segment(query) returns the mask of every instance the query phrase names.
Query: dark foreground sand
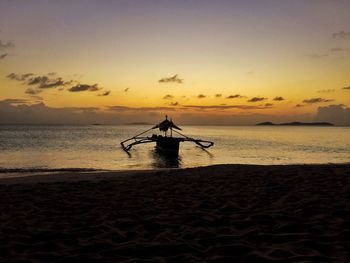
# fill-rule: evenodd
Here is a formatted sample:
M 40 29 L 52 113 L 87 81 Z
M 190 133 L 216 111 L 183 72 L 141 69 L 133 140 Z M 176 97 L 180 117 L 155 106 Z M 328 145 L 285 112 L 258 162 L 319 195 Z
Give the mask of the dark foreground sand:
M 130 173 L 116 173 L 70 174 L 8 179 L 0 180 L 0 261 L 5 262 L 117 262 L 324 262 L 350 262 L 350 165 L 260 166 L 232 165 L 223 165 L 194 169 Z

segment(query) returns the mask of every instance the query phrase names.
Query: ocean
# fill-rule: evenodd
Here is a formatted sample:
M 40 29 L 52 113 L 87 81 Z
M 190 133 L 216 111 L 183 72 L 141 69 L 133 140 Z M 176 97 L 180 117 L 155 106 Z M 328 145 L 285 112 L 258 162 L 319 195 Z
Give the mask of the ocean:
M 129 155 L 121 149 L 120 142 L 149 128 L 149 126 L 137 125 L 114 126 L 96 125 L 74 126 L 51 126 L 1 125 L 0 130 L 0 176 L 11 172 L 99 169 L 112 170 L 174 168 L 181 168 L 203 166 L 218 164 L 261 164 L 265 165 L 276 164 L 305 164 L 328 163 L 350 163 L 350 127 L 317 127 L 251 126 L 182 126 L 184 134 L 191 137 L 214 141 L 215 145 L 211 148 L 204 150 L 189 142 L 181 143 L 179 158 L 174 160 L 159 155 L 154 149 L 154 144 L 146 144 L 134 146 Z

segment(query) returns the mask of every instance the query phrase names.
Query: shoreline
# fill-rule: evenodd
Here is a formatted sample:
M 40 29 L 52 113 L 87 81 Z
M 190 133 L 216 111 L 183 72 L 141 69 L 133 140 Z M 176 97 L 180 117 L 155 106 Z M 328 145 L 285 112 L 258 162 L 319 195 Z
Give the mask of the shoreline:
M 0 216 L 0 262 L 75 262 L 79 261 L 92 262 L 272 262 L 350 262 L 350 164 L 326 165 L 282 165 L 270 166 L 248 165 L 221 165 L 205 167 L 157 171 L 119 172 L 67 173 L 51 175 L 0 179 Z
M 164 172 L 171 175 L 173 171 L 181 172 L 198 171 L 205 169 L 215 170 L 215 172 L 219 172 L 223 170 L 227 172 L 239 168 L 259 167 L 264 168 L 275 168 L 312 167 L 322 168 L 337 167 L 343 167 L 350 166 L 350 163 L 330 163 L 320 164 L 316 163 L 314 164 L 278 164 L 274 165 L 254 164 L 218 164 L 205 166 L 181 168 L 163 168 L 141 169 L 129 170 L 131 169 L 110 170 L 106 169 L 84 168 L 65 168 L 43 169 L 16 169 L 18 168 L 4 169 L 10 172 L 0 172 L 0 175 L 5 175 L 10 174 L 10 176 L 0 177 L 0 184 L 7 183 L 50 183 L 67 181 L 68 182 L 75 182 L 87 180 L 100 180 L 113 179 L 119 176 L 124 176 L 129 175 L 129 176 L 146 174 L 151 175 L 156 175 Z

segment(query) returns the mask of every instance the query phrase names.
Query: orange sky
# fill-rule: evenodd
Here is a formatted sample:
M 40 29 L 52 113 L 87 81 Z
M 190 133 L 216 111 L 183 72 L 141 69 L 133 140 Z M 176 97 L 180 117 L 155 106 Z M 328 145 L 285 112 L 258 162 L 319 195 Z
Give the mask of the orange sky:
M 213 120 L 229 117 L 229 124 L 234 124 L 246 116 L 262 115 L 282 121 L 291 119 L 308 120 L 317 115 L 319 108 L 334 105 L 346 110 L 350 105 L 350 35 L 349 1 L 341 0 L 336 1 L 318 0 L 287 2 L 274 0 L 256 1 L 175 1 L 73 1 L 46 2 L 30 0 L 26 1 L 4 1 L 0 3 L 0 101 L 12 99 L 23 100 L 11 105 L 43 103 L 48 108 L 93 108 L 96 113 L 122 117 L 127 113 L 134 118 L 137 112 L 144 119 L 154 121 L 152 116 L 168 114 L 176 116 L 185 122 L 191 122 L 196 116 L 204 119 L 207 114 Z

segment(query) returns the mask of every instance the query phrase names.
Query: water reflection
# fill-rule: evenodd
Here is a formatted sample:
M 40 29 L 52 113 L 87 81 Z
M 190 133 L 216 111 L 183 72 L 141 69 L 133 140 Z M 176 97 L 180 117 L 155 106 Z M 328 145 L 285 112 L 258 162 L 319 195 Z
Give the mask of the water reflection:
M 152 163 L 152 167 L 155 168 L 180 168 L 182 163 L 181 157 L 180 155 L 178 156 L 166 155 L 163 153 L 158 152 L 155 148 L 154 150 L 151 151 L 151 157 L 153 161 Z

